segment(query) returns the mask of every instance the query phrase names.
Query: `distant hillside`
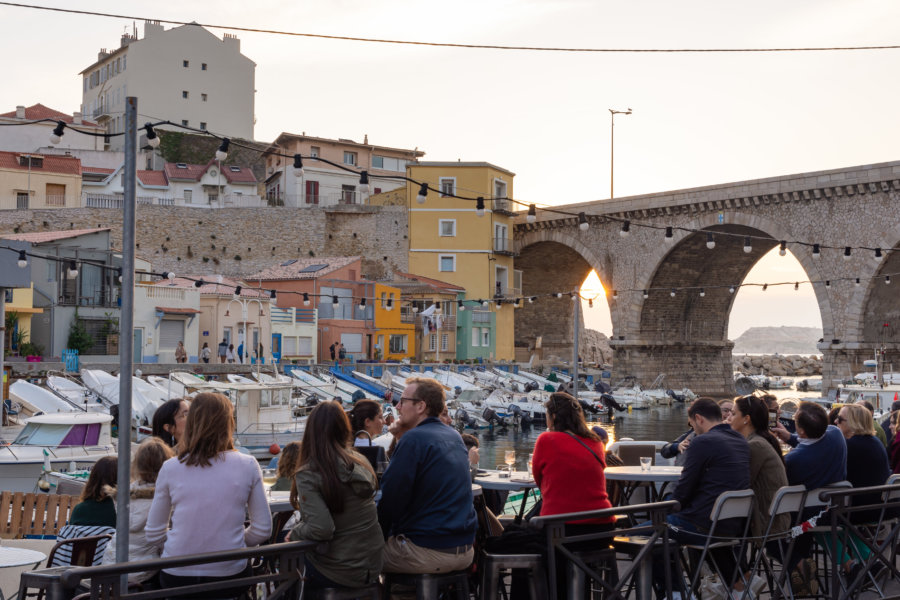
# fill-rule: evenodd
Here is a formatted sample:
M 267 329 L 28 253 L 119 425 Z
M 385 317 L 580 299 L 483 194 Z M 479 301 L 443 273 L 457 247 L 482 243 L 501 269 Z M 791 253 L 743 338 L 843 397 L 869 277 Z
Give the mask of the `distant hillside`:
M 783 326 L 781 327 L 751 327 L 735 340 L 734 354 L 754 353 L 771 354 L 816 354 L 820 352 L 815 345 L 822 336 L 822 329 L 807 327 L 791 327 Z

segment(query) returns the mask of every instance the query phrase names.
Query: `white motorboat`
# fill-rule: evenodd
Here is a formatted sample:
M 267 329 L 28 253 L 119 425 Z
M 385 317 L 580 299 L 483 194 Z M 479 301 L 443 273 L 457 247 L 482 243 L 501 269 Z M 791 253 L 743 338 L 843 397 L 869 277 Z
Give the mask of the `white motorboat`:
M 863 400 L 871 402 L 877 414 L 883 414 L 890 409 L 892 404 L 895 400 L 900 399 L 900 384 L 879 386 L 853 385 L 839 386 L 837 395 L 834 401 L 846 404 L 851 404 Z
M 106 411 L 111 404 L 103 402 L 97 395 L 85 386 L 68 377 L 57 375 L 48 375 L 46 382 L 48 388 L 71 403 L 85 407 L 89 410 Z
M 0 486 L 5 491 L 32 493 L 39 478 L 44 471 L 65 471 L 74 465 L 75 469 L 88 469 L 100 458 L 117 454 L 110 435 L 112 415 L 94 412 L 63 413 L 45 414 L 29 418 L 24 427 L 11 444 L 0 446 Z
M 810 377 L 808 378 L 798 379 L 795 383 L 795 390 L 803 392 L 808 392 L 812 391 L 821 392 L 823 387 L 822 378 L 820 377 Z
M 132 394 L 132 405 L 133 425 L 137 427 L 146 426 L 151 423 L 154 412 L 166 399 L 159 390 L 139 378 L 133 377 Z M 84 369 L 81 373 L 82 380 L 89 389 L 95 393 L 101 401 L 110 405 L 119 405 L 119 378 L 101 370 Z
M 61 413 L 84 412 L 84 409 L 57 395 L 51 391 L 23 380 L 16 380 L 9 388 L 10 397 L 12 401 L 20 403 L 31 415 Z
M 146 378 L 147 382 L 163 392 L 169 398 L 183 398 L 189 396 L 183 383 L 173 378 L 153 375 L 148 375 Z

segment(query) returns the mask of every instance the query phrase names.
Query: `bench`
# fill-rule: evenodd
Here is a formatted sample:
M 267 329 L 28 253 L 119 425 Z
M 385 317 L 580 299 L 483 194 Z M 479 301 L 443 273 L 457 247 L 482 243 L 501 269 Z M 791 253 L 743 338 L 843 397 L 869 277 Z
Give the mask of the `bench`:
M 28 537 L 54 537 L 67 522 L 72 509 L 80 501 L 78 496 L 41 494 L 3 491 L 0 495 L 0 515 L 8 515 L 6 521 L 0 517 L 0 538 L 10 539 Z

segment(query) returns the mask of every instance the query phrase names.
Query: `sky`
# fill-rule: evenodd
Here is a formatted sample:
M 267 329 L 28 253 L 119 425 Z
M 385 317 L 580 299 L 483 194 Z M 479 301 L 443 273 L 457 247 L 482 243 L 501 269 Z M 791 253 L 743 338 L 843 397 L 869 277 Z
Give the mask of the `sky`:
M 547 206 L 610 198 L 610 108 L 634 111 L 615 120 L 615 197 L 897 160 L 894 145 L 900 134 L 895 101 L 900 95 L 900 50 L 772 53 L 581 53 L 442 48 L 340 41 L 238 32 L 244 54 L 256 62 L 256 139 L 268 142 L 284 131 L 361 141 L 365 134 L 372 144 L 425 150 L 425 160 L 487 161 L 515 172 L 514 197 L 524 202 Z M 760 0 L 744 3 L 703 0 L 641 0 L 614 3 L 591 0 L 459 0 L 448 4 L 418 0 L 232 1 L 183 0 L 179 2 L 45 1 L 37 4 L 155 18 L 334 35 L 458 43 L 605 48 L 732 48 L 899 45 L 900 2 L 893 0 Z M 39 102 L 65 112 L 78 110 L 81 98 L 80 71 L 93 62 L 100 47 L 117 47 L 121 33 L 132 28 L 131 19 L 71 15 L 0 6 L 0 47 L 7 57 L 0 95 L 0 111 Z M 822 325 L 809 287 L 779 301 L 744 289 L 736 299 L 730 326 L 732 338 L 751 325 Z M 747 277 L 771 281 L 805 279 L 797 261 L 767 257 Z

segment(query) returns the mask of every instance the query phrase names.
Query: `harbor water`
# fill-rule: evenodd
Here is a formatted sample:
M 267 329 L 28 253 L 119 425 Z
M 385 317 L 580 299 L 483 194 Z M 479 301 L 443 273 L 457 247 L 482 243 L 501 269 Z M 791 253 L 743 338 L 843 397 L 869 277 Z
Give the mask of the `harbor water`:
M 609 433 L 610 443 L 625 438 L 641 441 L 672 441 L 688 429 L 687 416 L 687 406 L 682 403 L 676 403 L 670 406 L 661 405 L 642 410 L 636 410 L 629 412 L 616 412 L 612 420 L 605 415 L 588 416 L 590 426 L 599 425 Z M 519 429 L 509 428 L 484 429 L 476 432 L 467 429 L 464 433 L 474 433 L 480 442 L 480 468 L 493 469 L 504 463 L 505 451 L 514 450 L 516 454 L 515 470 L 526 471 L 528 455 L 532 453 L 536 438 L 547 429 L 543 423 L 539 423 Z M 774 390 L 769 392 L 778 398 L 779 402 L 821 396 L 816 392 L 799 392 L 795 390 Z

